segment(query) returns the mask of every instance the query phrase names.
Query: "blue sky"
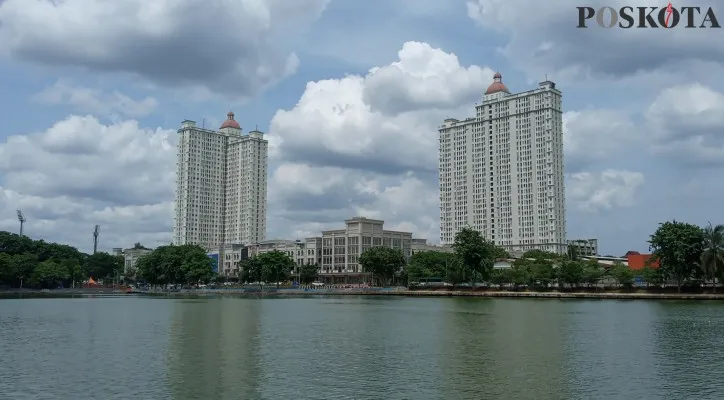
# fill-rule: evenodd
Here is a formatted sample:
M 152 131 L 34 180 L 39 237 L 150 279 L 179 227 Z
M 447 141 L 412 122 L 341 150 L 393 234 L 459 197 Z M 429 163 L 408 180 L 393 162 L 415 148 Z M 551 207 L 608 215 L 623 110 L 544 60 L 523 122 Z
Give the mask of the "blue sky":
M 17 231 L 15 208 L 22 208 L 28 217 L 27 234 L 90 249 L 93 225 L 101 224 L 101 248 L 126 247 L 137 241 L 152 246 L 171 240 L 176 130 L 184 118 L 216 127 L 231 107 L 245 131 L 259 127 L 270 139 L 269 238 L 301 238 L 341 224 L 344 218 L 357 215 L 385 218 L 386 226 L 410 230 L 435 242 L 439 236 L 438 224 L 436 127 L 445 116 L 468 117 L 497 70 L 511 91 L 529 90 L 547 75 L 564 92 L 568 238 L 598 238 L 603 253 L 619 255 L 630 249 L 647 251 L 647 239 L 658 223 L 675 218 L 698 224 L 719 223 L 720 178 L 724 161 L 724 84 L 722 31 L 710 29 L 666 30 L 576 29 L 576 1 L 480 0 L 300 0 L 292 4 L 282 0 L 180 0 L 163 2 L 79 0 L 54 1 L 0 0 L 0 112 L 4 125 L 0 132 L 0 229 Z M 594 0 L 584 5 L 619 4 Z

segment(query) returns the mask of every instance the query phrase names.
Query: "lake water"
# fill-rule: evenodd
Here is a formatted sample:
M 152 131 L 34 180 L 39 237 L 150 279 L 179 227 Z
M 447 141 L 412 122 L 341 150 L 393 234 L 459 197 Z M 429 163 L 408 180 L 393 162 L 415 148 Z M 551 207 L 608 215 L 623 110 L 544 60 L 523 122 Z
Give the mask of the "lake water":
M 335 298 L 261 299 L 216 298 L 188 299 L 123 297 L 116 298 L 0 299 L 0 399 L 104 399 L 270 399 L 364 399 L 377 400 L 538 399 L 661 399 L 684 400 L 724 399 L 724 302 L 652 301 L 339 297 Z

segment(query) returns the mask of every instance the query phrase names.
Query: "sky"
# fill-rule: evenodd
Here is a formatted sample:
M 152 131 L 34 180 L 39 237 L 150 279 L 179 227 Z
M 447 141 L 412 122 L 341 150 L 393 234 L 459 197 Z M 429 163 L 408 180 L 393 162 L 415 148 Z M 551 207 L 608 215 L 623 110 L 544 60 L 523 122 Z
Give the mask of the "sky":
M 601 254 L 621 255 L 629 250 L 648 251 L 648 239 L 660 222 L 674 219 L 700 225 L 722 223 L 721 200 L 724 196 L 724 32 L 720 29 L 629 29 L 577 28 L 578 6 L 622 6 L 631 3 L 621 0 L 547 0 L 154 0 L 0 0 L 0 230 L 19 231 L 16 209 L 22 209 L 27 219 L 24 230 L 29 237 L 91 249 L 94 225 L 100 225 L 99 249 L 167 244 L 172 240 L 177 130 L 185 118 L 215 129 L 231 109 L 244 130 L 263 130 L 270 142 L 267 238 L 299 239 L 342 226 L 346 217 L 361 216 L 385 219 L 385 228 L 409 231 L 432 242 L 439 242 L 438 127 L 446 117 L 469 118 L 498 70 L 511 92 L 529 91 L 547 77 L 563 92 L 567 238 L 598 238 Z M 688 0 L 686 6 L 710 7 L 714 1 Z M 646 1 L 635 5 L 665 7 L 666 3 Z

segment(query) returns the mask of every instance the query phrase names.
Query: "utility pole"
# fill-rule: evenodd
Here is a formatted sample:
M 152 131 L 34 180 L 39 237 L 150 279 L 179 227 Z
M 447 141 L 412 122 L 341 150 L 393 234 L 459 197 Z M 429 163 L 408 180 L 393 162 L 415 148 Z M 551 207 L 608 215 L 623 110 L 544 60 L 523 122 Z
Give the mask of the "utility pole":
M 96 254 L 97 250 L 98 241 L 99 231 L 99 225 L 95 225 L 94 231 L 93 234 L 93 254 Z
M 20 224 L 20 229 L 19 234 L 22 238 L 23 235 L 23 232 L 24 224 L 26 221 L 26 219 L 23 213 L 20 209 L 17 209 L 17 214 L 18 220 Z

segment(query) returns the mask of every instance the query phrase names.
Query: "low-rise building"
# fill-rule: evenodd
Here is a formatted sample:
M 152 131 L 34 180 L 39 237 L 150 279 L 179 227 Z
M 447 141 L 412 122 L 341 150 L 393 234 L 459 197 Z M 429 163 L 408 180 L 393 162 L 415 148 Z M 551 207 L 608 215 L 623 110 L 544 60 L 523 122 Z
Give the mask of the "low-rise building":
M 249 250 L 249 257 L 254 257 L 260 254 L 272 251 L 279 251 L 284 253 L 294 260 L 295 266 L 293 274 L 299 274 L 299 267 L 303 265 L 321 265 L 321 259 L 322 237 L 310 237 L 303 240 L 270 240 L 247 246 Z
M 427 243 L 427 239 L 421 238 L 412 238 L 411 241 L 411 254 L 427 251 L 436 251 L 441 252 L 452 253 L 453 251 L 452 245 L 445 245 L 433 244 Z
M 207 252 L 207 255 L 215 261 L 214 272 L 226 277 L 238 277 L 239 271 L 239 262 L 248 258 L 249 258 L 249 249 L 244 244 L 227 244 L 211 250 Z
M 568 240 L 567 242 L 569 254 L 571 251 L 575 251 L 578 256 L 598 256 L 598 239 L 576 239 L 574 240 Z
M 124 274 L 127 274 L 136 268 L 136 264 L 139 259 L 144 256 L 152 252 L 153 250 L 147 248 L 141 247 L 133 247 L 135 248 L 124 249 L 120 252 L 124 259 Z M 118 254 L 115 248 L 114 250 L 114 254 Z
M 335 284 L 346 283 L 350 284 L 368 282 L 371 277 L 364 273 L 358 260 L 363 252 L 373 247 L 386 247 L 399 249 L 408 261 L 411 255 L 412 239 L 412 233 L 387 230 L 383 229 L 384 221 L 362 217 L 355 217 L 345 221 L 345 229 L 322 231 L 322 259 L 320 277 L 322 281 Z

